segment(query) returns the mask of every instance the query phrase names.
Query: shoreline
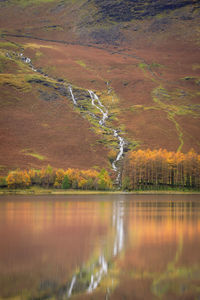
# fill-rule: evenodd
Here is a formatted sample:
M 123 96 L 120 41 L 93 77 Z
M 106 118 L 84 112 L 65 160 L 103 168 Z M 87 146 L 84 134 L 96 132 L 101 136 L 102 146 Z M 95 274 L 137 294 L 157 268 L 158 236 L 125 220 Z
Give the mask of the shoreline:
M 75 190 L 71 189 L 67 190 L 55 189 L 35 188 L 25 189 L 5 189 L 1 188 L 0 191 L 0 196 L 3 195 L 128 195 L 149 194 L 157 194 L 164 195 L 171 194 L 169 195 L 178 194 L 200 194 L 200 191 L 196 191 L 170 190 L 161 190 L 131 191 L 125 191 L 115 190 L 111 191 L 89 190 Z

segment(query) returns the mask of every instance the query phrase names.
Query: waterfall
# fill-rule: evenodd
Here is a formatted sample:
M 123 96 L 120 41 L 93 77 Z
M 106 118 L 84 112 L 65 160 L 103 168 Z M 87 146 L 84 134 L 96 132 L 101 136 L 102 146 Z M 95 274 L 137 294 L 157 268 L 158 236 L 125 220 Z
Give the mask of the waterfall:
M 99 123 L 101 126 L 105 126 L 105 122 L 107 118 L 108 120 L 108 111 L 105 107 L 101 102 L 99 98 L 93 91 L 89 90 L 87 91 L 89 92 L 92 104 L 94 106 L 101 112 L 103 116 Z M 118 139 L 119 143 L 119 151 L 115 160 L 113 161 L 112 166 L 113 169 L 116 173 L 118 169 L 116 165 L 118 161 L 122 158 L 124 151 L 125 141 L 118 133 L 116 129 L 112 129 L 113 133 L 113 136 Z M 120 174 L 121 176 L 120 170 L 117 175 L 116 182 L 117 183 L 119 183 L 120 179 Z M 99 104 L 97 105 L 96 103 L 95 105 L 95 101 Z M 111 129 L 108 127 L 107 127 L 107 128 Z
M 77 102 L 75 98 L 73 93 L 72 88 L 73 87 L 69 86 L 69 90 L 74 104 L 75 105 L 77 106 Z
M 117 166 L 117 162 L 123 157 L 124 151 L 125 142 L 124 138 L 119 135 L 117 129 L 114 129 L 108 126 L 106 126 L 106 121 L 109 117 L 108 116 L 108 110 L 102 103 L 99 98 L 92 90 L 88 90 L 91 100 L 92 105 L 101 112 L 102 116 L 102 117 L 99 122 L 100 126 L 104 127 L 104 129 L 107 128 L 111 133 L 112 131 L 114 138 L 118 139 L 119 150 L 116 158 L 112 163 L 112 167 L 115 172 L 118 172 L 116 179 L 116 183 L 118 184 L 120 183 L 120 179 L 121 173 Z M 42 74 L 44 73 L 40 70 L 34 67 L 30 58 L 23 55 L 25 54 L 21 53 L 17 54 L 24 63 L 28 64 L 33 71 L 43 75 L 43 76 L 48 78 L 52 80 L 57 80 L 54 78 L 52 78 L 46 74 Z M 73 103 L 75 106 L 79 106 L 73 92 L 71 85 L 68 86 L 68 87 Z M 90 115 L 94 118 L 96 119 L 97 117 L 95 114 L 89 111 Z M 111 88 L 109 86 L 109 82 L 107 82 L 108 92 L 109 93 L 111 92 Z M 64 86 L 66 86 L 66 83 L 63 83 Z
M 100 119 L 99 123 L 101 126 L 105 125 L 105 121 L 108 117 L 108 111 L 105 107 L 101 102 L 99 98 L 93 91 L 89 90 L 88 91 L 89 93 L 92 101 L 92 105 L 96 107 L 102 114 L 103 116 L 101 120 Z M 98 107 L 95 103 L 95 101 L 97 101 L 99 105 Z M 103 110 L 104 108 L 105 110 L 105 111 Z M 100 108 L 102 107 L 103 109 Z
M 120 136 L 119 135 L 117 132 L 117 130 L 113 130 L 114 136 L 115 137 L 119 140 L 119 151 L 116 158 L 113 162 L 112 164 L 113 170 L 117 171 L 116 163 L 120 160 L 123 155 L 124 151 L 125 140 Z

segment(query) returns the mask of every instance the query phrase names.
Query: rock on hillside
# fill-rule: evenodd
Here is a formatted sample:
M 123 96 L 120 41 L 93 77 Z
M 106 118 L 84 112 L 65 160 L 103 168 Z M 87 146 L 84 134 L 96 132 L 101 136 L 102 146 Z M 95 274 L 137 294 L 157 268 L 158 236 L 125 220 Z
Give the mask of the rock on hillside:
M 124 22 L 130 21 L 133 19 L 141 19 L 148 16 L 154 16 L 164 11 L 168 11 L 183 7 L 187 5 L 192 4 L 199 3 L 198 0 L 155 0 L 123 0 L 119 1 L 113 0 L 90 0 L 94 1 L 99 8 L 102 18 L 109 18 L 114 21 L 119 22 Z

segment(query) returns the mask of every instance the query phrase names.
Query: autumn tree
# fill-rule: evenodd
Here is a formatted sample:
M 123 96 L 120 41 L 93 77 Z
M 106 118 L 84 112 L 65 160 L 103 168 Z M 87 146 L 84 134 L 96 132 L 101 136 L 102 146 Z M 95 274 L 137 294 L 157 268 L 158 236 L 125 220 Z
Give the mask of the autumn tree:
M 18 169 L 19 170 L 12 171 L 9 173 L 6 179 L 7 183 L 9 188 L 25 188 L 30 186 L 31 182 L 30 177 L 27 171 L 22 171 Z
M 110 177 L 108 173 L 105 169 L 102 169 L 99 174 L 98 177 L 98 189 L 101 190 L 107 190 L 112 189 L 112 182 Z
M 171 152 L 164 149 L 154 150 L 146 149 L 148 150 L 143 150 L 133 151 L 128 154 L 124 160 L 122 176 L 122 187 L 125 189 L 145 189 L 171 187 L 176 187 L 200 188 L 200 159 L 198 155 L 192 150 L 185 154 L 180 152 Z
M 55 174 L 55 178 L 54 187 L 59 188 L 61 188 L 63 183 L 63 181 L 65 177 L 65 171 L 62 169 L 57 169 Z
M 56 174 L 55 175 L 55 170 L 49 165 L 45 168 L 41 169 L 40 175 L 41 183 L 42 186 L 49 188 L 49 187 L 54 185 Z

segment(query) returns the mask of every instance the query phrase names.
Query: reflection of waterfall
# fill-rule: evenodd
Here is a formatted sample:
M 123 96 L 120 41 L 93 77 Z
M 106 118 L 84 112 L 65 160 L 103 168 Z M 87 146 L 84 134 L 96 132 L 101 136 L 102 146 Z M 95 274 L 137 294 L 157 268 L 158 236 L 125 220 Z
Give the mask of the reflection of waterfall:
M 88 292 L 91 292 L 96 289 L 101 280 L 102 276 L 106 274 L 107 274 L 108 269 L 108 265 L 106 261 L 104 256 L 102 254 L 99 258 L 99 265 L 101 266 L 99 271 L 98 271 L 94 274 L 91 275 L 91 279 L 90 284 L 88 288 Z
M 110 261 L 112 261 L 116 256 L 120 254 L 123 249 L 124 245 L 124 210 L 123 205 L 118 201 L 113 202 L 113 215 L 112 224 L 115 234 L 111 247 L 107 247 L 111 250 L 105 252 L 105 247 L 101 249 L 101 253 L 96 260 L 91 263 L 90 265 L 85 268 L 83 267 L 80 271 L 73 275 L 69 285 L 63 294 L 61 299 L 65 299 L 66 295 L 69 299 L 73 294 L 86 292 L 91 293 L 98 287 L 102 279 L 108 274 L 111 267 Z
M 76 275 L 74 275 L 71 282 L 67 295 L 69 298 L 71 296 L 74 285 L 76 281 Z
M 113 225 L 116 229 L 116 233 L 114 245 L 113 250 L 113 255 L 115 256 L 121 252 L 123 248 L 124 244 L 124 211 L 123 206 L 120 206 L 120 202 L 115 202 L 114 204 L 113 221 Z
M 108 234 L 100 243 L 100 248 L 98 254 L 96 254 L 96 248 L 94 249 L 95 257 L 92 252 L 91 259 L 81 266 L 77 266 L 70 279 L 63 284 L 58 285 L 57 281 L 52 281 L 48 279 L 44 280 L 38 288 L 38 295 L 32 299 L 50 300 L 53 299 L 65 300 L 77 295 L 86 293 L 91 294 L 99 287 L 107 300 L 108 300 L 118 281 L 118 271 L 116 267 L 116 260 L 124 249 L 125 239 L 125 218 L 123 201 L 113 201 L 112 206 L 112 218 L 109 224 L 109 230 Z

